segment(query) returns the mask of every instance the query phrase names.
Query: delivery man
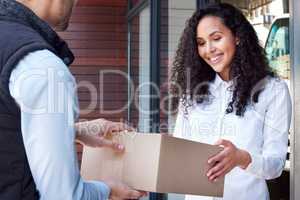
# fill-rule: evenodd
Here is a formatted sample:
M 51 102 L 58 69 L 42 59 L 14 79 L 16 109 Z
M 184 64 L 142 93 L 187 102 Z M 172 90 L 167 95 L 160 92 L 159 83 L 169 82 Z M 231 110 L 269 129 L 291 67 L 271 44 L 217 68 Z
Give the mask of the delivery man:
M 89 145 L 103 145 L 122 150 L 122 146 L 110 143 L 94 135 L 90 137 L 87 131 L 77 131 L 78 125 L 74 126 L 78 110 L 74 79 L 67 67 L 73 60 L 73 55 L 65 42 L 61 40 L 52 28 L 59 30 L 66 30 L 72 9 L 75 4 L 74 0 L 0 0 L 0 143 L 0 200 L 84 200 L 93 199 L 97 200 L 114 199 L 135 199 L 141 197 L 145 193 L 133 190 L 123 184 L 111 180 L 87 182 L 83 180 L 80 175 L 74 142 L 76 138 Z M 115 129 L 123 130 L 122 124 L 110 122 L 105 120 L 96 120 L 84 124 L 88 130 L 89 125 L 101 127 L 95 135 L 104 134 Z

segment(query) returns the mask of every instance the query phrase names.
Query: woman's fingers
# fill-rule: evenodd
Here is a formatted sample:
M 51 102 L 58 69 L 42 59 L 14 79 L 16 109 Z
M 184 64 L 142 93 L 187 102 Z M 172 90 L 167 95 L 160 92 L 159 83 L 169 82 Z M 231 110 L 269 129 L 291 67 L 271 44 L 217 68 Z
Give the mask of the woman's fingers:
M 221 152 L 216 155 L 212 157 L 208 160 L 208 163 L 213 166 L 208 172 L 207 175 L 210 181 L 211 179 L 211 181 L 221 176 L 223 176 L 227 173 L 233 168 L 235 167 L 236 159 L 236 153 L 237 149 L 236 148 L 230 141 L 221 139 L 222 140 L 217 141 L 216 145 L 223 146 L 224 148 Z
M 224 159 L 227 155 L 226 149 L 223 149 L 223 150 L 214 156 L 212 157 L 208 160 L 208 164 L 213 165 L 215 165 L 213 164 L 219 162 Z
M 210 158 L 208 161 L 209 164 L 213 164 L 217 162 L 219 162 L 224 158 L 228 156 L 232 150 L 233 146 L 231 142 L 227 140 L 221 139 L 219 140 L 214 144 L 218 146 L 224 147 L 224 149 L 216 155 Z
M 227 162 L 225 159 L 223 160 L 222 161 L 218 163 L 213 167 L 209 170 L 208 170 L 207 174 L 208 178 L 212 177 L 215 173 L 217 173 L 224 168 L 227 163 Z
M 224 149 L 219 153 L 208 160 L 209 165 L 213 167 L 208 171 L 207 175 L 209 178 L 209 180 L 213 180 L 221 176 L 225 176 L 226 173 L 230 172 L 233 168 L 237 166 L 241 166 L 242 168 L 246 168 L 249 164 L 251 161 L 251 157 L 250 157 L 248 152 L 238 149 L 234 144 L 227 140 L 222 139 L 218 141 L 217 140 L 216 145 L 224 147 Z
M 211 181 L 216 181 L 221 177 L 225 176 L 231 169 L 229 166 L 224 166 L 222 169 L 215 173 L 210 176 L 209 179 Z
M 215 145 L 225 147 L 232 146 L 232 144 L 229 140 L 221 139 L 219 140 L 215 143 Z

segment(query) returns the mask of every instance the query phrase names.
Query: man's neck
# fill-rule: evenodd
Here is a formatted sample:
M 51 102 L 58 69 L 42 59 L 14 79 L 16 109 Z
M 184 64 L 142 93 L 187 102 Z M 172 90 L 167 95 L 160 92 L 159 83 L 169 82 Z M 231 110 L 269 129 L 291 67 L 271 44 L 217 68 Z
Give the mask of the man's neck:
M 39 18 L 48 23 L 47 17 L 47 9 L 46 9 L 48 4 L 46 3 L 47 1 L 40 2 L 39 0 L 15 0 L 18 2 L 22 4 L 34 12 Z

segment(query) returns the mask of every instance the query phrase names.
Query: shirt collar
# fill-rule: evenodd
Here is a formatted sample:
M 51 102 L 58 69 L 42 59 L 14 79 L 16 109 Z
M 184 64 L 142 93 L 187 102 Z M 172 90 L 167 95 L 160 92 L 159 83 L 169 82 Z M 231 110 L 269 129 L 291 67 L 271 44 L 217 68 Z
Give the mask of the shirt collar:
M 224 81 L 218 74 L 217 72 L 214 80 L 212 84 L 213 88 L 216 89 L 217 89 L 221 86 L 226 87 L 224 88 L 228 88 L 233 85 L 233 81 L 232 80 L 228 81 Z

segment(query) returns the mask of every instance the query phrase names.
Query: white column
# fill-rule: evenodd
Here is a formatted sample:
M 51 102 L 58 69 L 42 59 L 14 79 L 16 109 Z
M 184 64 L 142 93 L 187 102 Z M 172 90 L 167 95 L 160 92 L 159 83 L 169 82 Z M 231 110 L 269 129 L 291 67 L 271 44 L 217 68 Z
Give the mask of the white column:
M 299 10 L 300 6 L 300 0 L 290 0 L 290 33 L 291 55 L 291 65 L 292 77 L 291 75 L 292 83 L 293 107 L 293 121 L 294 129 L 291 135 L 291 163 L 290 186 L 290 192 L 292 200 L 300 200 L 300 189 L 299 191 L 300 185 L 300 91 L 300 32 L 300 14 Z

